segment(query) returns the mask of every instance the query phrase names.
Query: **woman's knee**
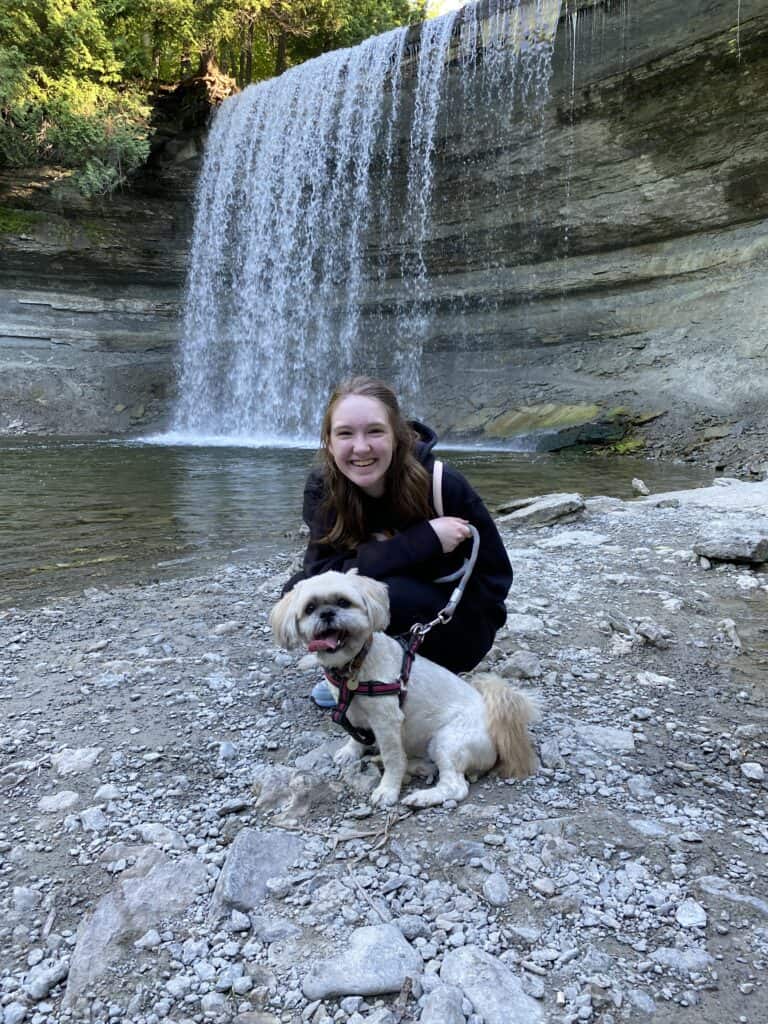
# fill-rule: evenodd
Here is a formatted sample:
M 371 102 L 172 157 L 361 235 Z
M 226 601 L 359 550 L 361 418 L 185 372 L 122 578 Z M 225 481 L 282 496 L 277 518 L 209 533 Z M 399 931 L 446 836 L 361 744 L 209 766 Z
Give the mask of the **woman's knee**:
M 496 632 L 486 623 L 475 623 L 469 628 L 464 624 L 452 622 L 444 626 L 437 626 L 427 635 L 420 651 L 423 656 L 456 673 L 467 672 L 475 668 L 492 647 Z
M 414 623 L 430 621 L 445 604 L 447 599 L 438 586 L 406 577 L 390 577 L 382 580 L 388 585 L 390 609 L 390 624 L 387 631 L 392 634 L 406 632 Z

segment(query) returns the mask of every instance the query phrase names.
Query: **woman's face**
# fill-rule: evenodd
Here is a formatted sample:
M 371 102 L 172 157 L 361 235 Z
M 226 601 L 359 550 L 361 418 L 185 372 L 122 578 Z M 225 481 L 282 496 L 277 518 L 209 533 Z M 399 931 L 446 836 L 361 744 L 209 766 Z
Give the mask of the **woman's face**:
M 343 475 L 367 494 L 373 497 L 381 497 L 385 489 L 385 477 L 392 460 L 394 449 L 394 434 L 389 422 L 388 410 L 378 399 L 359 395 L 347 395 L 336 404 L 332 413 L 328 448 L 338 469 Z

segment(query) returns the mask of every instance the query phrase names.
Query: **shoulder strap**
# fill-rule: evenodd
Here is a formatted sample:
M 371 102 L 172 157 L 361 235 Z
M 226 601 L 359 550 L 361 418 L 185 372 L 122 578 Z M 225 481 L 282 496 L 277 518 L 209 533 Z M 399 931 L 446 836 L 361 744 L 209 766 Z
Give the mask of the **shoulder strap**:
M 439 460 L 435 460 L 433 465 L 432 478 L 432 501 L 433 507 L 438 517 L 442 517 L 444 513 L 442 490 L 443 462 Z

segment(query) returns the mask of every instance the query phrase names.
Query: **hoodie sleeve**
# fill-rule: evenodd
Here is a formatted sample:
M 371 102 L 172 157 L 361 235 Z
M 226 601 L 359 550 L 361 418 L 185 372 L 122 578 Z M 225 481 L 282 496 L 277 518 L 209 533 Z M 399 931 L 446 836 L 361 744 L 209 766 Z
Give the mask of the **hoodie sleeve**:
M 414 567 L 439 555 L 441 551 L 439 538 L 427 521 L 416 523 L 389 539 L 382 541 L 366 541 L 356 549 L 341 550 L 319 540 L 330 530 L 333 520 L 323 512 L 324 486 L 321 474 L 314 472 L 308 478 L 304 494 L 303 517 L 310 530 L 310 540 L 304 556 L 304 571 L 309 577 L 330 570 L 345 572 L 356 567 L 361 574 L 377 579 L 408 572 Z
M 443 479 L 443 497 L 445 514 L 464 518 L 477 528 L 480 541 L 477 563 L 468 584 L 468 592 L 484 603 L 503 605 L 512 583 L 513 573 L 509 558 L 495 523 L 483 501 L 459 471 L 446 464 Z

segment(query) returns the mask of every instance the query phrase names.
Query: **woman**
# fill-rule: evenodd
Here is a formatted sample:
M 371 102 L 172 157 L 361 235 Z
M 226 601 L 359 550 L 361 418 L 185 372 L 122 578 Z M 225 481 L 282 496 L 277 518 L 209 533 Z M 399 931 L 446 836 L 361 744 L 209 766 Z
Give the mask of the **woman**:
M 419 653 L 455 672 L 471 671 L 487 653 L 506 616 L 505 599 L 512 581 L 512 570 L 500 536 L 482 500 L 459 472 L 445 465 L 442 482 L 443 515 L 437 516 L 432 505 L 432 451 L 437 439 L 433 431 L 418 422 L 405 422 L 393 390 L 382 382 L 363 376 L 343 383 L 334 391 L 325 412 L 321 432 L 320 468 L 311 471 L 304 492 L 303 517 L 311 533 L 304 559 L 304 571 L 288 581 L 286 591 L 299 579 L 331 570 L 346 571 L 352 568 L 388 584 L 391 612 L 390 635 L 405 634 L 415 622 L 430 622 L 448 602 L 456 582 L 439 582 L 459 570 L 471 550 L 470 522 L 478 530 L 480 541 L 476 565 L 451 623 L 434 627 L 427 635 Z M 323 681 L 313 689 L 313 700 L 322 706 L 333 706 L 334 699 Z

